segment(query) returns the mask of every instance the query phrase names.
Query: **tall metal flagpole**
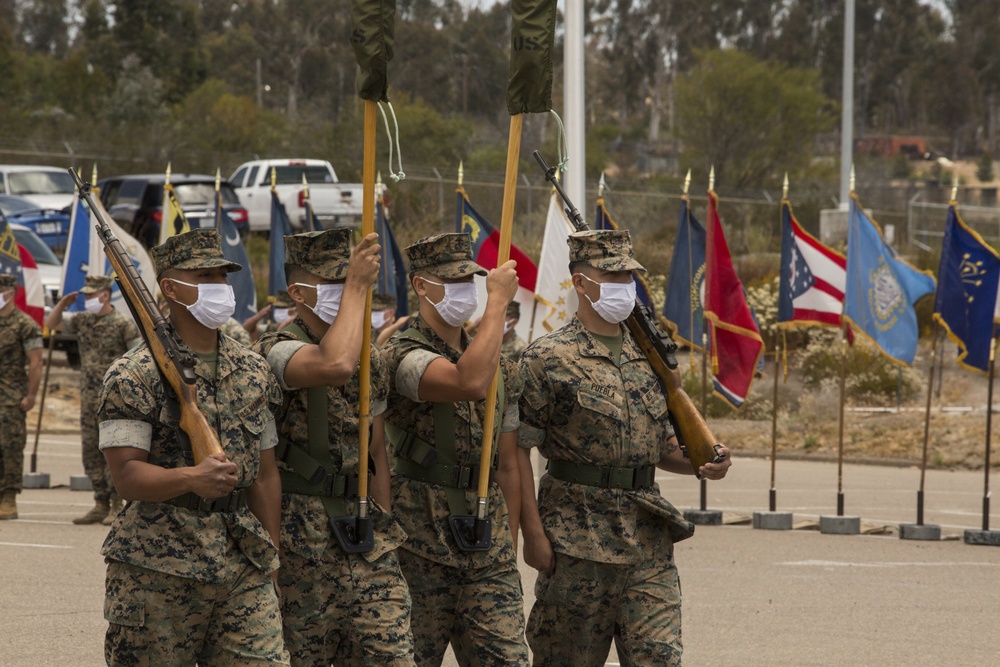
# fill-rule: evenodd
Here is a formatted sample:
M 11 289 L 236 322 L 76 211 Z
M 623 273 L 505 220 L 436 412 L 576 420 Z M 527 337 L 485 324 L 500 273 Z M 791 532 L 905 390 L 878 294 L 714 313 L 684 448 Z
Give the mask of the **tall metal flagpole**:
M 855 0 L 845 0 L 844 40 L 843 49 L 841 149 L 840 178 L 840 210 L 844 211 L 848 210 L 850 191 L 850 172 L 853 161 L 853 116 L 854 102 L 853 98 L 854 76 Z
M 565 25 L 564 52 L 564 103 L 563 118 L 566 131 L 566 148 L 571 160 L 563 177 L 563 186 L 570 200 L 576 202 L 585 201 L 585 82 L 584 26 L 585 8 L 585 0 L 566 0 L 564 9 Z

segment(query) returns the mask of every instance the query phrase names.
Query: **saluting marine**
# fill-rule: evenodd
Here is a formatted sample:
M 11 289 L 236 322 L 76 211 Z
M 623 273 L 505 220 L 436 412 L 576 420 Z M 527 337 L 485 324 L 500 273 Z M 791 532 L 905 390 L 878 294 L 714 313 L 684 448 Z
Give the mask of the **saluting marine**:
M 280 479 L 274 453 L 277 437 L 273 414 L 282 398 L 271 370 L 260 356 L 217 331 L 235 309 L 235 297 L 225 275 L 242 267 L 223 258 L 218 231 L 210 228 L 176 235 L 151 250 L 159 286 L 171 306 L 170 320 L 182 345 L 197 356 L 195 393 L 198 407 L 217 434 L 225 454 L 212 454 L 194 466 L 191 448 L 179 437 L 178 419 L 147 343 L 141 344 L 116 361 L 107 373 L 100 397 L 100 446 L 108 461 L 116 489 L 128 503 L 113 524 L 102 550 L 107 562 L 105 617 L 109 624 L 104 652 L 108 665 L 288 665 L 283 643 L 275 576 L 280 515 Z
M 376 234 L 370 234 L 352 252 L 350 231 L 344 228 L 285 237 L 285 269 L 289 293 L 299 316 L 279 332 L 264 334 L 253 347 L 267 359 L 285 395 L 277 417 L 283 498 L 281 538 L 282 565 L 279 571 L 285 641 L 293 665 L 413 665 L 409 617 L 410 600 L 395 551 L 407 536 L 390 515 L 390 473 L 381 428 L 375 428 L 370 449 L 375 468 L 372 490 L 373 549 L 365 553 L 345 553 L 331 528 L 331 520 L 354 513 L 358 499 L 360 357 L 366 294 L 379 270 L 379 248 Z M 365 352 L 371 355 L 371 413 L 377 415 L 385 409 L 388 381 L 385 366 L 375 346 Z
M 115 309 L 111 302 L 112 277 L 108 276 L 87 276 L 81 291 L 66 294 L 55 306 L 46 319 L 46 325 L 51 330 L 76 334 L 82 359 L 80 385 L 80 419 L 83 467 L 94 488 L 95 507 L 82 516 L 73 520 L 74 524 L 111 524 L 121 509 L 121 499 L 115 491 L 107 463 L 98 446 L 98 428 L 97 413 L 99 396 L 105 373 L 116 359 L 141 342 L 135 322 Z M 65 314 L 65 309 L 75 301 L 79 293 L 85 296 L 85 312 Z
M 580 299 L 576 316 L 569 324 L 529 344 L 520 362 L 525 388 L 520 400 L 519 460 L 522 477 L 522 523 L 525 561 L 540 571 L 526 633 L 537 665 L 599 666 L 604 664 L 613 637 L 622 665 L 681 665 L 680 585 L 673 557 L 673 544 L 692 535 L 694 527 L 661 495 L 654 478 L 657 468 L 680 474 L 694 474 L 692 467 L 679 448 L 668 419 L 666 397 L 646 357 L 623 323 L 635 307 L 634 270 L 645 270 L 633 257 L 628 231 L 579 231 L 568 238 L 572 283 Z M 547 473 L 541 478 L 536 505 L 529 449 L 535 447 L 549 460 Z M 723 462 L 703 464 L 699 474 L 711 479 L 722 479 L 731 463 L 726 447 L 720 446 Z
M 24 450 L 26 443 L 26 413 L 33 408 L 41 376 L 42 356 L 42 333 L 39 325 L 15 306 L 16 278 L 13 274 L 0 274 L 0 520 L 16 519 L 18 515 L 16 499 L 22 488 Z
M 412 619 L 416 664 L 438 666 L 450 641 L 461 665 L 521 665 L 527 662 L 521 585 L 516 563 L 516 537 L 519 496 L 516 456 L 517 400 L 522 387 L 515 365 L 504 360 L 495 423 L 500 433 L 497 462 L 483 474 L 492 475 L 488 496 L 493 540 L 486 551 L 462 551 L 448 519 L 469 514 L 476 500 L 487 388 L 497 369 L 506 308 L 518 288 L 513 260 L 490 272 L 487 278 L 488 302 L 477 337 L 471 340 L 462 327 L 478 306 L 473 276 L 487 272 L 473 261 L 469 235 L 452 233 L 424 238 L 407 248 L 411 283 L 420 300 L 419 317 L 411 319 L 409 328 L 396 334 L 383 348 L 389 373 L 390 396 L 384 418 L 386 434 L 394 456 L 393 512 L 409 536 L 398 555 L 413 600 Z

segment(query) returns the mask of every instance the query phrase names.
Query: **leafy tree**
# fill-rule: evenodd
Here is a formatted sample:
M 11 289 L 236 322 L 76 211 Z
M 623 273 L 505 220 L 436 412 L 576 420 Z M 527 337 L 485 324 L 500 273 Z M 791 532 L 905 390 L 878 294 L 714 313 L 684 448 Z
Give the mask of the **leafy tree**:
M 977 164 L 977 169 L 976 176 L 979 181 L 985 183 L 992 182 L 994 178 L 994 173 L 993 160 L 989 153 L 983 153 Z

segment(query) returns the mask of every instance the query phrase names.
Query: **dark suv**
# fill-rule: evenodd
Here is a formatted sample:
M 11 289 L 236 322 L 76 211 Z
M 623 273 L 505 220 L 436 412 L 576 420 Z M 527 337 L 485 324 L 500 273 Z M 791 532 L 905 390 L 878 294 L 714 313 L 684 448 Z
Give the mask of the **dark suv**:
M 98 182 L 101 202 L 116 222 L 148 248 L 157 244 L 162 216 L 164 174 L 149 174 L 145 175 L 127 175 L 103 179 Z M 192 229 L 215 227 L 215 176 L 188 174 L 172 174 L 170 180 L 178 201 Z M 220 192 L 223 208 L 233 220 L 242 236 L 248 232 L 248 215 L 230 184 L 224 180 L 220 183 Z

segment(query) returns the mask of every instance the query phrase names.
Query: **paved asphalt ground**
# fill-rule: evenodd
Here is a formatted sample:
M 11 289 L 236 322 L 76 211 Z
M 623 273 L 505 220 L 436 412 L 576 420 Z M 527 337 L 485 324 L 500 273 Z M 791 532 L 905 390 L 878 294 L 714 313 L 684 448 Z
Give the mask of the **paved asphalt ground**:
M 685 666 L 877 666 L 1000 665 L 1000 548 L 965 545 L 961 539 L 962 530 L 981 528 L 982 472 L 928 472 L 925 521 L 940 524 L 946 540 L 934 543 L 899 540 L 898 523 L 914 522 L 918 469 L 846 465 L 843 473 L 847 515 L 861 516 L 866 536 L 823 535 L 813 528 L 819 516 L 836 514 L 837 469 L 832 463 L 779 461 L 777 467 L 778 510 L 794 512 L 796 530 L 785 532 L 758 530 L 738 521 L 767 508 L 771 464 L 765 460 L 737 458 L 728 480 L 709 484 L 708 507 L 723 510 L 727 526 L 699 527 L 695 536 L 676 547 L 684 595 Z M 69 475 L 81 473 L 78 436 L 44 435 L 39 450 L 39 471 L 51 473 L 54 489 L 25 491 L 19 498 L 20 520 L 0 523 L 0 666 L 94 666 L 103 664 L 102 643 L 106 626 L 102 616 L 104 564 L 98 552 L 107 529 L 100 526 L 74 526 L 69 522 L 92 506 L 90 493 L 68 490 Z M 698 506 L 698 484 L 693 479 L 660 475 L 661 491 L 681 509 Z M 522 565 L 527 610 L 533 601 L 534 572 Z M 613 648 L 607 664 L 618 665 Z M 1000 529 L 1000 515 L 990 523 Z

